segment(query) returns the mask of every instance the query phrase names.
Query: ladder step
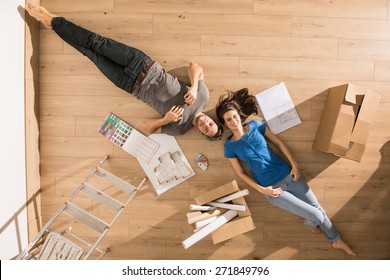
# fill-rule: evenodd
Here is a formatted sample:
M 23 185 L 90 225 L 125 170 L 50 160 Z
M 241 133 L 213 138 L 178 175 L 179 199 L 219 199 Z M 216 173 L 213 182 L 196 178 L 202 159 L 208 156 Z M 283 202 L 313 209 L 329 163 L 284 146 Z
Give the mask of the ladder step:
M 134 192 L 137 189 L 129 183 L 116 176 L 105 170 L 99 166 L 98 165 L 96 174 L 119 189 L 125 192 L 130 193 Z
M 94 200 L 104 204 L 105 205 L 109 208 L 117 212 L 124 206 L 121 202 L 117 200 L 95 188 L 91 185 L 85 182 L 84 181 L 81 191 L 82 192 Z
M 77 220 L 83 223 L 101 233 L 108 227 L 108 224 L 96 217 L 70 202 L 66 202 L 66 206 L 64 210 L 65 213 Z

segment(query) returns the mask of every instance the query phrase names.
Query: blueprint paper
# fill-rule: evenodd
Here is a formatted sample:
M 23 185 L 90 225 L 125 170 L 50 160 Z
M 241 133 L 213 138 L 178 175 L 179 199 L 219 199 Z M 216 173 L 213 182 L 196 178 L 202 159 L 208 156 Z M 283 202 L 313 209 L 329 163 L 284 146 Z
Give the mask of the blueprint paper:
M 259 106 L 268 125 L 271 131 L 275 134 L 281 133 L 282 132 L 301 123 L 301 120 L 284 83 L 284 81 L 260 93 L 255 96 Z

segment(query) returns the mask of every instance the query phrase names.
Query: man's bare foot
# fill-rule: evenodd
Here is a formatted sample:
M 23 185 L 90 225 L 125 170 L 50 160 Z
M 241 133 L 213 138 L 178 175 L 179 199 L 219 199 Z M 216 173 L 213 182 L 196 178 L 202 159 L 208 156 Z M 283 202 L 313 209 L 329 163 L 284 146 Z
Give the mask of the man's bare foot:
M 27 3 L 26 5 L 26 9 L 30 16 L 34 17 L 34 18 L 43 23 L 45 27 L 51 29 L 51 22 L 53 18 L 56 16 L 52 14 L 45 9 L 45 8 L 41 6 L 37 7 L 30 3 Z
M 338 240 L 332 243 L 332 247 L 336 249 L 340 249 L 344 250 L 347 254 L 354 256 L 356 256 L 356 253 L 349 247 L 347 243 L 346 243 L 341 239 Z
M 309 227 L 309 230 L 313 233 L 318 234 L 322 233 L 322 232 L 319 226 L 316 226 L 312 228 Z

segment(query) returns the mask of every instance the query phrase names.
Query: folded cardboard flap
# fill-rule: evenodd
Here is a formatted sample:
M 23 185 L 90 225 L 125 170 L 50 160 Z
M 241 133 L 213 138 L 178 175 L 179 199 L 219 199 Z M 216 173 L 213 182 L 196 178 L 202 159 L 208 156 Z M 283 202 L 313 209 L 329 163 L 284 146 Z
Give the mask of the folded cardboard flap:
M 230 194 L 234 192 L 239 191 L 239 188 L 237 183 L 235 179 L 234 181 L 231 182 L 221 186 L 215 189 L 202 194 L 194 198 L 195 201 L 198 205 L 202 205 L 222 197 Z
M 340 156 L 355 160 L 360 161 L 362 156 L 368 139 L 370 128 L 375 116 L 376 109 L 379 103 L 380 95 L 370 90 L 350 84 L 346 84 L 328 89 L 328 97 L 321 118 L 313 144 L 313 149 L 328 153 L 332 153 Z

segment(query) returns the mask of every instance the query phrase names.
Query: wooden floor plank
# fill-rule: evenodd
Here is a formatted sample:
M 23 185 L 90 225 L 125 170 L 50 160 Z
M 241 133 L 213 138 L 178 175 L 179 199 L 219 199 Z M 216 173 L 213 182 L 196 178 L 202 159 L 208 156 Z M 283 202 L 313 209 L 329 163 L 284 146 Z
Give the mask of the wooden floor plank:
M 254 12 L 257 14 L 273 14 L 286 15 L 305 16 L 310 15 L 320 17 L 358 18 L 369 19 L 380 19 L 382 20 L 387 18 L 387 12 L 386 14 L 387 5 L 386 0 L 371 0 L 367 1 L 363 0 L 327 1 L 316 0 L 312 1 L 293 1 L 283 2 L 271 0 L 254 0 Z

